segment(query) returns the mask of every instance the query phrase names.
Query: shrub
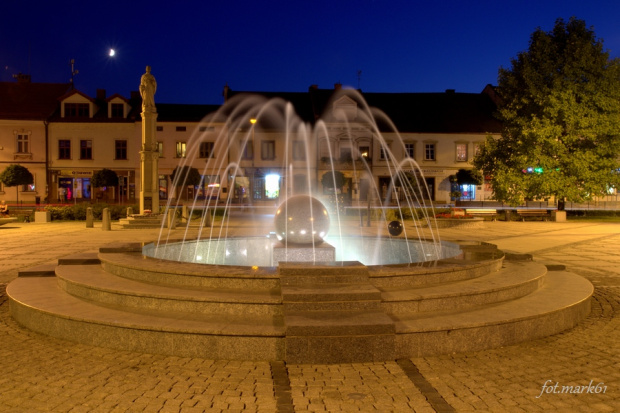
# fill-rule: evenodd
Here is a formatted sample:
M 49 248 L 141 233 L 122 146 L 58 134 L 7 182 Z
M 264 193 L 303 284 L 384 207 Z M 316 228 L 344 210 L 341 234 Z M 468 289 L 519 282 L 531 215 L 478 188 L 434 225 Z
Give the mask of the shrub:
M 103 209 L 107 207 L 110 211 L 111 220 L 117 220 L 126 217 L 127 209 L 128 207 L 132 207 L 135 211 L 140 208 L 136 205 L 108 205 L 99 203 L 97 204 L 91 204 L 82 203 L 69 206 L 55 207 L 49 206 L 44 209 L 50 212 L 52 221 L 57 220 L 63 221 L 74 220 L 85 220 L 88 206 L 93 209 L 93 218 L 96 220 L 102 220 Z

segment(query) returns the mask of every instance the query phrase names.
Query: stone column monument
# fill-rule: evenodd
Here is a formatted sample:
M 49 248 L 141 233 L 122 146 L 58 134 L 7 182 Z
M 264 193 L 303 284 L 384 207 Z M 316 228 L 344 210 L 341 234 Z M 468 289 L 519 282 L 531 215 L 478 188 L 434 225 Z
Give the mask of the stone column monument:
M 147 65 L 146 73 L 142 75 L 139 89 L 142 99 L 142 144 L 140 153 L 141 165 L 140 210 L 140 214 L 144 215 L 146 211 L 150 211 L 155 214 L 159 213 L 159 198 L 158 165 L 159 153 L 156 138 L 156 127 L 157 113 L 154 101 L 154 96 L 156 91 L 157 85 L 155 78 L 151 73 L 151 68 Z

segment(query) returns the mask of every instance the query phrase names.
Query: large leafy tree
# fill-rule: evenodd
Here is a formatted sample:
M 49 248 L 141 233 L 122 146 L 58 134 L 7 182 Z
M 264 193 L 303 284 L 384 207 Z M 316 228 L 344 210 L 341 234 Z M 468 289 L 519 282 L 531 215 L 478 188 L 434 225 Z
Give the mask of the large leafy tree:
M 4 185 L 8 187 L 33 184 L 34 182 L 34 178 L 31 172 L 27 168 L 17 164 L 10 164 L 0 175 L 0 180 Z M 17 203 L 19 203 L 19 188 L 15 188 L 17 189 Z
M 552 31 L 546 32 L 539 28 L 531 36 L 528 50 L 518 54 L 509 69 L 499 68 L 498 92 L 501 99 L 498 112 L 503 124 L 501 139 L 489 137 L 473 164 L 492 177 L 494 198 L 516 206 L 527 199 L 541 199 L 555 197 L 561 210 L 565 201 L 581 201 L 606 194 L 610 187 L 616 187 L 620 182 L 620 63 L 618 59 L 610 59 L 608 52 L 603 49 L 603 41 L 596 38 L 593 29 L 587 27 L 584 21 L 573 17 L 567 22 L 558 18 Z

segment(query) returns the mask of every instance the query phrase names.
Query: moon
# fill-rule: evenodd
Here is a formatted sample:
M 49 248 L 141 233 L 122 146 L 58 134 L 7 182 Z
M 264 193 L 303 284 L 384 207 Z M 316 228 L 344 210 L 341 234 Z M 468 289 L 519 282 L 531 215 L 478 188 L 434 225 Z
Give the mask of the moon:
M 109 52 L 109 56 L 112 57 L 114 56 L 116 52 L 115 51 L 114 49 L 110 49 Z

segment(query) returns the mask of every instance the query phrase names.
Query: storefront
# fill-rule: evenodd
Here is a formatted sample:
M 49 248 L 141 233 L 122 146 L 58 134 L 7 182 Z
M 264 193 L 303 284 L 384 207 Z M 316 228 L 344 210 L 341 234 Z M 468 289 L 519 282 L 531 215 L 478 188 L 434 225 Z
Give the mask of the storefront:
M 91 182 L 93 171 L 91 170 L 61 170 L 57 171 L 52 171 L 52 182 L 57 183 L 52 189 L 52 201 L 63 203 L 68 202 L 74 202 L 81 200 L 92 199 L 92 191 Z

